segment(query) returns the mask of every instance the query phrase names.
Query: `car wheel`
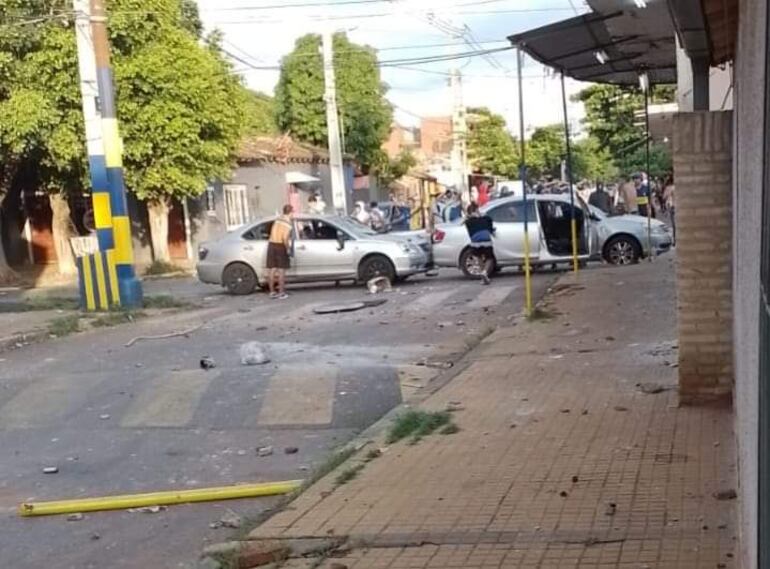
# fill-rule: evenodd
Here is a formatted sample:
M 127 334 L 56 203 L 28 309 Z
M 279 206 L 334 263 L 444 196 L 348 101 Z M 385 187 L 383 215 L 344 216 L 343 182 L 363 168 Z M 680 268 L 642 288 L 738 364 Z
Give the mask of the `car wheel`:
M 641 249 L 639 245 L 633 238 L 621 235 L 614 237 L 608 241 L 604 249 L 604 255 L 605 259 L 609 264 L 618 265 L 637 264 L 641 256 Z
M 359 278 L 363 283 L 367 282 L 373 278 L 381 276 L 386 277 L 391 283 L 395 281 L 396 276 L 394 267 L 390 260 L 386 257 L 382 255 L 373 255 L 363 260 L 359 267 Z
M 483 262 L 481 258 L 474 249 L 469 247 L 462 252 L 460 259 L 460 268 L 465 277 L 476 279 L 480 277 L 483 272 L 488 275 L 492 273 L 495 265 L 495 260 L 491 258 L 486 260 L 486 266 L 483 266 Z
M 246 295 L 252 293 L 258 284 L 256 273 L 250 266 L 244 263 L 232 263 L 226 267 L 223 273 L 222 280 L 223 285 L 231 295 Z

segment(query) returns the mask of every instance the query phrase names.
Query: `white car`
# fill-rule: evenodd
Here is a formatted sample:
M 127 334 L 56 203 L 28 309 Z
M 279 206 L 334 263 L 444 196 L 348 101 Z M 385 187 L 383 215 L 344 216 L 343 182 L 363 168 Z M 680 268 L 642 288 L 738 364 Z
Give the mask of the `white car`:
M 636 263 L 641 258 L 666 252 L 672 247 L 672 239 L 667 226 L 658 220 L 651 220 L 651 241 L 648 247 L 647 230 L 648 218 L 635 215 L 609 216 L 576 198 L 575 210 L 578 227 L 578 257 L 580 262 L 601 258 L 609 263 L 618 265 Z M 527 213 L 530 262 L 534 265 L 549 265 L 572 262 L 571 237 L 572 206 L 568 195 L 535 194 L 527 197 Z M 523 265 L 525 257 L 524 242 L 524 202 L 521 196 L 492 201 L 481 208 L 482 215 L 488 215 L 493 221 L 496 230 L 493 239 L 495 268 Z M 433 254 L 436 267 L 459 267 L 465 275 L 471 277 L 480 274 L 479 260 L 470 246 L 470 240 L 464 223 L 460 220 L 452 223 L 438 225 L 433 232 Z
M 365 281 L 377 276 L 384 276 L 393 281 L 403 280 L 412 275 L 428 271 L 431 261 L 431 243 L 427 236 L 417 232 L 405 234 L 379 234 L 349 218 L 320 215 L 299 215 L 294 218 L 294 255 L 286 275 L 287 282 L 340 281 L 344 280 Z M 267 283 L 266 262 L 267 244 L 274 217 L 270 217 L 231 231 L 215 241 L 204 243 L 198 249 L 197 276 L 202 282 L 224 286 L 231 294 L 248 294 Z

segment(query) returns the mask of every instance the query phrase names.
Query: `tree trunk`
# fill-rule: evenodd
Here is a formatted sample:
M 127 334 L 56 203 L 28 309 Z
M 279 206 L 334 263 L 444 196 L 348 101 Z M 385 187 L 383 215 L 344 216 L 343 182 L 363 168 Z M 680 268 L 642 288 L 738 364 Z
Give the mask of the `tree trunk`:
M 0 285 L 14 284 L 20 280 L 18 276 L 8 264 L 4 248 L 2 236 L 3 236 L 3 223 L 2 216 L 0 216 Z M 2 197 L 0 194 L 0 204 L 2 201 Z
M 52 218 L 52 231 L 54 244 L 57 257 L 58 269 L 60 274 L 69 276 L 76 273 L 76 268 L 70 244 L 70 238 L 74 235 L 74 231 L 69 204 L 66 196 L 59 194 L 51 194 L 49 197 L 50 205 L 53 213 Z
M 170 208 L 169 198 L 152 199 L 147 202 L 147 206 L 153 255 L 153 259 L 158 262 L 164 262 L 169 263 L 171 259 L 168 244 L 168 219 Z

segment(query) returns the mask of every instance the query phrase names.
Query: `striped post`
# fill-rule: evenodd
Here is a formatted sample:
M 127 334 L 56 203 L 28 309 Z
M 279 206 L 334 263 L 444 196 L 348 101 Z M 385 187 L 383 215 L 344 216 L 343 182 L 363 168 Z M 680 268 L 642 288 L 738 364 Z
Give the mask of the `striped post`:
M 94 209 L 98 231 L 100 220 L 104 224 L 111 220 L 113 248 L 121 302 L 122 306 L 131 307 L 142 305 L 142 291 L 141 284 L 134 273 L 131 228 L 127 208 L 122 166 L 122 143 L 119 134 L 115 102 L 113 76 L 111 67 L 104 0 L 90 0 L 91 16 L 91 27 L 101 119 L 101 129 L 103 148 L 104 169 L 107 192 L 94 192 Z M 89 162 L 92 168 L 99 168 L 98 156 L 94 156 Z

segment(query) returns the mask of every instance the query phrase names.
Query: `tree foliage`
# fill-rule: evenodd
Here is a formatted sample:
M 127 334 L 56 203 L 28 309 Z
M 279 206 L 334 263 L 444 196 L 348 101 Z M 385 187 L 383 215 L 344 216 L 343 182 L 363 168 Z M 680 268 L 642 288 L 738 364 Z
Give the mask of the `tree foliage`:
M 371 48 L 350 42 L 345 34 L 339 33 L 333 36 L 334 60 L 338 108 L 346 152 L 351 153 L 366 167 L 384 163 L 380 147 L 388 135 L 392 120 L 392 108 L 385 98 L 386 86 L 381 80 L 375 51 Z M 324 79 L 320 35 L 310 34 L 298 39 L 292 52 L 283 58 L 279 81 L 275 91 L 276 116 L 279 129 L 289 133 L 302 141 L 321 146 L 327 146 L 326 115 L 324 97 Z
M 467 110 L 469 129 L 467 144 L 469 157 L 474 169 L 486 174 L 497 175 L 509 178 L 517 178 L 519 174 L 520 156 L 519 142 L 507 131 L 505 119 L 500 115 L 492 112 L 486 107 L 470 108 Z
M 118 114 L 123 142 L 126 186 L 141 198 L 194 195 L 204 191 L 207 179 L 228 174 L 241 130 L 245 93 L 215 44 L 202 44 L 199 40 L 201 25 L 194 2 L 187 0 L 108 0 L 109 32 L 116 83 Z M 19 164 L 35 174 L 34 187 L 62 192 L 89 187 L 73 19 L 70 3 L 59 0 L 0 0 L 0 162 Z M 34 24 L 18 24 L 35 20 Z
M 273 98 L 261 92 L 249 91 L 246 96 L 244 115 L 244 134 L 248 136 L 269 135 L 273 135 L 278 133 L 278 128 L 276 122 L 276 115 L 275 102 Z
M 417 164 L 417 160 L 409 150 L 404 149 L 394 158 L 389 158 L 383 151 L 380 161 L 375 165 L 379 179 L 382 185 L 386 186 L 405 175 Z
M 556 178 L 560 177 L 562 160 L 566 157 L 566 149 L 563 126 L 557 124 L 536 128 L 533 132 L 528 142 L 527 159 L 528 173 L 529 177 L 537 179 L 549 176 Z
M 598 142 L 599 149 L 608 151 L 616 166 L 626 171 L 625 157 L 636 152 L 637 145 L 643 141 L 645 136 L 643 127 L 639 126 L 638 114 L 644 110 L 644 95 L 637 89 L 629 89 L 614 85 L 598 84 L 589 87 L 576 94 L 572 100 L 583 102 L 586 115 L 584 123 L 590 136 Z M 675 92 L 672 86 L 656 86 L 651 93 L 651 103 L 663 103 L 673 101 Z

